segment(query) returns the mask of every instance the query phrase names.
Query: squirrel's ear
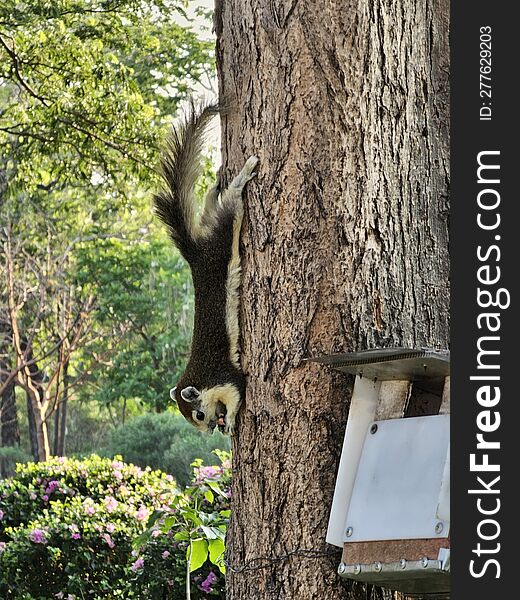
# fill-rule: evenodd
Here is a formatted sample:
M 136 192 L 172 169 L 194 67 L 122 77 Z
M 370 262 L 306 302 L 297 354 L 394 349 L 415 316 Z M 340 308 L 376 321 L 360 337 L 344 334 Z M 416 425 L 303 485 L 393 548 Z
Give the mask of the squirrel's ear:
M 184 400 L 188 402 L 192 402 L 197 399 L 200 395 L 200 393 L 196 388 L 192 386 L 189 386 L 181 390 L 181 396 Z
M 177 388 L 177 386 L 176 386 L 172 388 L 169 393 L 170 394 L 170 398 L 174 401 L 176 401 L 175 393 Z

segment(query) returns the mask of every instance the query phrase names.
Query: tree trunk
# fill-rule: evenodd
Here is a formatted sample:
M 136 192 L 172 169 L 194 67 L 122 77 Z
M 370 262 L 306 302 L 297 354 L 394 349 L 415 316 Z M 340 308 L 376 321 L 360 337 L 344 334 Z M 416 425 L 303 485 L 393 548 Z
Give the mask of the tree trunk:
M 336 574 L 340 554 L 324 541 L 347 414 L 352 380 L 318 365 L 301 362 L 308 356 L 391 346 L 448 347 L 449 333 L 448 180 L 449 55 L 448 44 L 449 6 L 447 0 L 348 2 L 336 0 L 309 2 L 258 0 L 252 3 L 223 0 L 215 13 L 220 92 L 235 104 L 223 123 L 223 162 L 227 178 L 238 171 L 249 154 L 260 156 L 259 176 L 248 186 L 242 242 L 243 270 L 242 311 L 243 367 L 248 377 L 247 395 L 233 443 L 233 514 L 228 540 L 228 599 L 250 598 L 300 600 L 381 597 L 381 591 L 347 586 Z
M 37 396 L 31 393 L 29 396 L 32 404 L 35 430 L 36 432 L 36 438 L 38 446 L 38 461 L 43 462 L 49 459 L 51 454 L 48 434 L 48 430 L 45 411 L 42 408 L 43 401 Z M 38 390 L 40 394 L 44 390 Z
M 5 446 L 19 446 L 20 442 L 20 435 L 16 405 L 15 386 L 13 379 L 4 390 L 0 398 L 0 445 Z M 11 332 L 8 319 L 2 314 L 0 314 L 0 354 L 2 358 L 0 361 L 0 367 L 5 373 L 9 373 L 11 369 L 9 355 Z M 1 375 L 0 380 L 0 384 L 2 387 L 8 376 Z M 2 186 L 2 172 L 0 168 L 0 193 Z
M 0 420 L 1 424 L 0 433 L 0 445 L 3 447 L 19 447 L 20 443 L 20 435 L 16 405 L 15 386 L 13 381 L 4 391 L 0 400 Z M 7 460 L 0 457 L 0 478 L 6 477 L 11 475 Z
M 59 443 L 57 451 L 57 456 L 65 456 L 65 445 L 67 414 L 68 405 L 69 385 L 70 380 L 68 372 L 69 367 L 69 363 L 68 361 L 64 363 L 63 370 L 63 391 L 61 405 L 61 413 L 59 437 Z
M 54 432 L 53 441 L 53 455 L 59 456 L 60 436 L 60 426 L 61 406 L 61 402 L 57 402 L 54 413 L 54 429 L 53 434 Z
M 28 428 L 31 451 L 32 456 L 35 462 L 38 462 L 39 458 L 37 433 L 36 424 L 34 413 L 33 404 L 29 392 L 26 392 L 26 400 L 28 420 Z
M 20 435 L 16 405 L 15 387 L 14 382 L 11 382 L 2 395 L 0 404 L 1 420 L 1 429 L 0 438 L 2 446 L 19 446 L 20 442 Z
M 30 375 L 27 379 L 29 384 L 26 389 L 30 440 L 32 453 L 36 461 L 43 462 L 47 460 L 50 456 L 50 448 L 48 435 L 47 418 L 46 412 L 44 407 L 50 404 L 46 401 L 45 394 L 50 392 L 42 385 L 43 378 L 43 374 L 36 363 L 32 363 L 28 368 Z M 28 360 L 33 360 L 32 349 L 27 356 Z

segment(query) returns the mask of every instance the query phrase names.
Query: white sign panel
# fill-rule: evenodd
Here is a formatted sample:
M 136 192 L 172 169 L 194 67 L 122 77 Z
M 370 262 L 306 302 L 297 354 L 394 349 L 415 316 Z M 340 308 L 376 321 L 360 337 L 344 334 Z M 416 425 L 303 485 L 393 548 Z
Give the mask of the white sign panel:
M 347 513 L 344 535 L 344 542 L 432 538 L 446 538 L 449 533 L 449 522 L 440 520 L 437 514 L 441 489 L 446 472 L 445 468 L 449 450 L 450 418 L 449 414 L 378 421 L 370 424 L 366 436 Z

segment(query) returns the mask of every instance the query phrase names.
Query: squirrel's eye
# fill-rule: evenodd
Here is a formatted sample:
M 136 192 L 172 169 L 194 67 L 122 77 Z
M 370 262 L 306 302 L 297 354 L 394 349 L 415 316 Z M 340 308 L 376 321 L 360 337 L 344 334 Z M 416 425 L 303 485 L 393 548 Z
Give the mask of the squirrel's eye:
M 204 421 L 205 417 L 205 415 L 202 411 L 198 411 L 197 410 L 196 415 L 197 420 L 202 421 Z

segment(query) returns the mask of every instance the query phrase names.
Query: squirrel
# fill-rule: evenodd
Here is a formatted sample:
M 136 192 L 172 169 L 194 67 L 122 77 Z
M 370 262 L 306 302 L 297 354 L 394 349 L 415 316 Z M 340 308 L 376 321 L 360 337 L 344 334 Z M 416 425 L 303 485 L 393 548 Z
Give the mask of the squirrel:
M 192 103 L 184 121 L 172 128 L 160 166 L 164 187 L 154 197 L 155 211 L 160 220 L 166 225 L 173 242 L 189 265 L 194 285 L 195 299 L 194 327 L 189 362 L 177 385 L 170 390 L 170 396 L 177 404 L 184 417 L 201 432 L 212 433 L 217 426 L 224 435 L 232 435 L 236 416 L 245 392 L 245 378 L 239 363 L 239 291 L 241 271 L 239 249 L 239 239 L 243 215 L 242 192 L 245 186 L 256 174 L 254 170 L 259 159 L 252 155 L 226 190 L 221 192 L 219 175 L 216 185 L 207 193 L 201 215 L 197 218 L 194 186 L 200 174 L 201 152 L 207 127 L 212 118 L 222 112 L 219 106 L 211 104 L 198 109 Z

